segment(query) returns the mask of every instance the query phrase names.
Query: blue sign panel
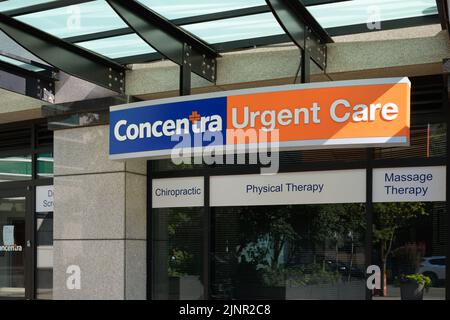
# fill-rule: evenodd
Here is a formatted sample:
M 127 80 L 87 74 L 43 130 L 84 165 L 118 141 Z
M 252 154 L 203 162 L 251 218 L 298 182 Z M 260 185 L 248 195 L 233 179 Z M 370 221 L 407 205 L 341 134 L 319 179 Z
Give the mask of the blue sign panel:
M 145 152 L 147 156 L 169 156 L 172 149 L 188 147 L 202 147 L 214 145 L 224 145 L 226 139 L 225 130 L 227 118 L 227 97 L 222 97 L 205 99 L 170 103 L 165 104 L 141 106 L 134 108 L 116 109 L 112 108 L 110 115 L 110 154 L 113 159 L 114 155 L 125 154 L 136 154 Z M 212 141 L 202 138 L 206 134 L 211 134 L 220 139 L 211 139 Z

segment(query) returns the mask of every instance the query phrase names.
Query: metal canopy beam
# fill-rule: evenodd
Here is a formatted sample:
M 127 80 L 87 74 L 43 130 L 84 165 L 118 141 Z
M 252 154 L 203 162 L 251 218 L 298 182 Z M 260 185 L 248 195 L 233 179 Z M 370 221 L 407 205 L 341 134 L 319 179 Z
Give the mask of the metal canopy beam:
M 216 58 L 219 54 L 211 47 L 191 34 L 180 28 L 150 9 L 135 1 L 123 0 L 106 0 L 116 12 L 128 25 L 138 35 L 148 44 L 167 58 L 182 67 L 187 67 L 193 72 L 211 82 L 215 82 L 216 78 Z
M 37 99 L 51 103 L 54 103 L 55 91 L 55 82 L 57 79 L 57 72 L 45 69 L 40 72 L 35 72 L 7 62 L 0 60 L 0 88 Z
M 60 70 L 79 78 L 118 92 L 124 92 L 125 70 L 123 66 L 113 61 L 82 48 L 67 42 L 33 27 L 0 13 L 0 29 L 11 38 L 20 45 L 42 60 Z
M 449 1 L 447 0 L 436 0 L 437 10 L 438 8 L 438 13 L 442 29 L 442 30 L 446 30 L 450 35 L 450 31 L 449 24 L 450 26 L 449 13 Z
M 333 41 L 324 29 L 320 25 L 299 0 L 266 0 L 266 1 L 277 20 L 281 26 L 291 39 L 302 51 L 302 57 L 305 53 L 310 56 L 312 60 L 316 62 L 321 69 L 326 69 L 326 43 L 332 43 Z

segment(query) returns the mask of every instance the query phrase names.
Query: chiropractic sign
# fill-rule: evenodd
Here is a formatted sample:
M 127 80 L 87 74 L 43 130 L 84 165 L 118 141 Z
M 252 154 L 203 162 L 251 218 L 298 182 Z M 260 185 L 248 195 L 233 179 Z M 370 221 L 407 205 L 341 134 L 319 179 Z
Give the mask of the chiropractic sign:
M 315 148 L 378 146 L 404 146 L 409 144 L 410 111 L 410 81 L 406 78 L 385 78 L 379 79 L 315 83 L 251 89 L 180 97 L 136 103 L 111 107 L 110 120 L 110 159 L 145 158 L 168 158 L 174 154 L 174 150 L 189 150 L 195 155 L 200 155 L 207 148 L 215 148 L 216 152 L 234 153 L 240 151 L 256 152 L 262 143 L 266 146 L 276 144 L 279 150 L 289 150 Z
M 187 177 L 185 178 L 177 178 L 155 179 L 152 180 L 152 208 L 163 208 L 186 207 L 199 207 L 204 205 L 204 177 Z
M 286 204 L 354 203 L 361 203 L 366 201 L 366 170 L 362 169 L 355 170 L 340 170 L 328 171 L 306 172 L 281 173 L 274 175 L 261 175 L 257 174 L 245 175 L 217 176 L 212 176 L 210 183 L 210 206 L 217 206 L 279 205 Z
M 394 168 L 382 168 L 373 170 L 373 202 L 410 202 L 433 201 L 446 201 L 446 166 L 431 166 L 429 167 L 416 167 Z

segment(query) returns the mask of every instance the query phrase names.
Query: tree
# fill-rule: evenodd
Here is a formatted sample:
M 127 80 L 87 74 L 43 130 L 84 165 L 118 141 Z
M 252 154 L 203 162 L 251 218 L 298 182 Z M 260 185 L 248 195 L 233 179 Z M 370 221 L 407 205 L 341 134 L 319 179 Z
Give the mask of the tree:
M 355 241 L 365 231 L 365 219 L 363 218 L 364 210 L 364 204 L 359 204 L 344 204 L 322 205 L 318 206 L 318 214 L 313 224 L 314 228 L 313 237 L 315 242 L 326 244 L 331 238 L 335 241 L 336 251 L 336 256 L 338 256 L 338 245 L 347 239 L 349 239 L 351 243 L 351 247 L 349 267 L 348 280 L 351 280 L 351 273 L 353 266 Z
M 414 219 L 420 216 L 429 214 L 425 210 L 425 204 L 420 202 L 397 202 L 395 203 L 382 203 L 374 204 L 374 210 L 376 217 L 376 222 L 373 227 L 373 235 L 374 243 L 378 243 L 380 245 L 382 266 L 382 292 L 384 292 L 385 272 L 386 274 L 387 261 L 392 252 L 392 247 L 397 231 L 402 228 L 409 226 Z
M 248 207 L 240 216 L 242 228 L 246 232 L 242 234 L 241 243 L 236 256 L 244 256 L 244 259 L 250 260 L 257 265 L 266 265 L 274 272 L 280 267 L 279 260 L 285 246 L 288 242 L 292 243 L 299 238 L 298 234 L 293 228 L 290 220 L 292 213 L 292 206 L 280 206 L 278 207 Z

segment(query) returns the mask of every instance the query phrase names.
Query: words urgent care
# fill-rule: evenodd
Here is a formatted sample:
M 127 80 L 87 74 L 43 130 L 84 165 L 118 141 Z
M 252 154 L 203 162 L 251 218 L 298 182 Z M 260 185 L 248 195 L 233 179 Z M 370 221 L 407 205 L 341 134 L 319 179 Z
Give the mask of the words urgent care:
M 248 106 L 245 106 L 240 113 L 238 108 L 231 108 L 233 128 L 240 129 L 251 127 L 255 127 L 259 123 L 264 131 L 272 131 L 279 125 L 284 126 L 304 124 L 321 124 L 319 112 L 321 108 L 317 103 L 313 103 L 313 106 L 309 108 L 306 107 L 291 109 L 256 111 L 250 111 Z M 337 123 L 341 123 L 349 121 L 356 122 L 374 122 L 378 117 L 385 121 L 394 121 L 399 116 L 399 109 L 396 103 L 385 103 L 387 104 L 373 103 L 369 105 L 363 104 L 357 104 L 352 106 L 350 102 L 344 99 L 338 99 L 332 103 L 329 109 L 330 116 L 333 121 Z

